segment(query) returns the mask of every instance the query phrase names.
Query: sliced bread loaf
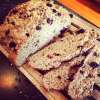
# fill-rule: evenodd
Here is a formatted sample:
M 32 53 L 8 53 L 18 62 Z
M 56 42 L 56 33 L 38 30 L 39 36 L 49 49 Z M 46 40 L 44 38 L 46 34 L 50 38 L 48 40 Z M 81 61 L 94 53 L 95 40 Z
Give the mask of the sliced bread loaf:
M 99 77 L 100 73 L 100 44 L 96 44 L 96 45 L 91 52 L 86 58 L 84 62 L 84 65 L 81 67 L 80 68 L 74 77 L 74 79 L 70 84 L 68 88 L 68 92 L 70 96 L 74 99 L 82 99 L 93 94 L 94 90 L 96 89 L 100 91 L 100 75 Z
M 45 88 L 49 90 L 51 89 L 60 90 L 64 89 L 65 87 L 69 87 L 68 86 L 73 79 L 74 75 L 77 71 L 79 68 L 80 67 L 81 67 L 86 57 L 85 55 L 82 54 L 84 53 L 78 55 L 78 56 L 73 58 L 68 61 L 66 61 L 62 62 L 60 66 L 58 67 L 60 68 L 53 69 L 50 71 L 48 71 L 45 75 L 44 73 L 43 79 L 43 83 Z
M 86 64 L 93 68 L 94 69 L 95 77 L 95 84 L 99 86 L 100 88 L 100 42 L 97 43 L 96 41 L 96 44 L 94 48 L 90 54 L 91 55 L 88 55 L 85 61 L 85 65 Z
M 56 68 L 59 67 L 60 63 L 61 65 L 61 62 L 69 59 L 77 55 L 81 52 L 82 52 L 82 48 L 85 51 L 91 47 L 92 46 L 91 42 L 88 42 L 88 40 L 89 32 L 87 31 L 83 32 L 85 33 L 80 33 L 80 34 L 76 32 L 71 32 L 67 31 L 61 35 L 60 34 L 60 38 L 59 36 L 55 41 L 44 48 L 36 53 L 37 54 L 32 55 L 29 59 L 29 65 L 39 70 L 48 70 L 52 68 Z
M 70 17 L 67 11 L 62 7 L 57 4 L 56 4 L 51 0 L 45 2 L 44 0 L 41 0 L 34 3 L 33 0 L 29 0 L 29 1 L 19 5 L 10 11 L 10 12 L 6 18 L 6 19 L 3 25 L 0 26 L 0 45 L 8 52 L 9 56 L 9 57 L 15 64 L 19 66 L 24 63 L 26 59 L 30 54 L 34 53 L 45 45 L 56 36 L 60 34 L 60 32 L 63 28 L 67 28 L 70 24 L 71 22 Z

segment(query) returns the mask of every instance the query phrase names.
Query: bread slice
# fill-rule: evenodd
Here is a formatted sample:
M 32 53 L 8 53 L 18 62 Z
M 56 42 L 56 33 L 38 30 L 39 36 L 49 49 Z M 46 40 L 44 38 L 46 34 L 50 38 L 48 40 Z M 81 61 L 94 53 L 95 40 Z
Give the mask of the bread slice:
M 80 69 L 75 76 L 74 80 L 71 82 L 68 88 L 68 92 L 70 96 L 74 99 L 80 99 L 78 100 L 82 99 L 87 96 L 92 94 L 94 81 L 95 79 L 90 77 L 93 75 L 93 71 L 91 67 L 87 66 L 84 66 L 81 68 Z
M 72 60 L 62 62 L 62 63 L 59 68 L 53 69 L 50 71 L 49 70 L 46 74 L 45 73 L 43 77 L 43 81 L 44 87 L 48 90 L 54 89 L 57 90 L 62 90 L 67 87 L 68 87 L 68 86 L 73 79 L 74 75 L 77 71 L 79 67 L 81 67 L 84 60 L 86 56 L 85 56 L 81 54 L 76 57 L 71 59 Z
M 83 33 L 77 34 L 77 32 L 73 32 L 67 31 L 64 33 L 63 34 L 63 38 L 62 35 L 56 39 L 55 40 L 55 41 L 44 48 L 36 53 L 37 54 L 32 55 L 29 59 L 29 65 L 39 70 L 50 70 L 51 68 L 55 68 L 60 67 L 58 66 L 62 63 L 61 62 L 69 59 L 72 58 L 77 55 L 81 52 L 82 52 L 82 48 L 85 51 L 92 46 L 92 43 L 90 42 L 88 42 L 88 37 L 89 33 L 90 32 L 86 31 Z
M 100 42 L 96 43 L 96 44 L 94 48 L 90 54 L 90 56 L 89 54 L 85 61 L 85 64 L 90 65 L 90 67 L 92 67 L 94 71 L 95 75 L 95 84 L 99 86 L 97 87 L 100 87 Z
M 69 75 L 70 67 L 66 66 L 61 66 L 60 68 L 52 70 L 45 74 L 43 78 L 43 83 L 44 87 L 48 90 L 54 89 L 57 90 L 61 90 L 65 88 L 67 85 L 68 87 L 69 81 L 70 83 L 69 79 Z
M 55 4 L 52 0 L 48 1 L 41 0 L 34 3 L 33 0 L 29 0 L 29 1 L 19 5 L 10 11 L 10 12 L 6 18 L 6 19 L 3 25 L 0 26 L 0 45 L 8 52 L 9 56 L 9 57 L 15 64 L 19 66 L 24 63 L 26 59 L 29 55 L 34 53 L 52 40 L 55 36 L 59 35 L 61 31 L 63 28 L 67 28 L 70 24 L 71 22 L 70 17 L 66 9 L 62 7 L 57 4 Z
M 91 52 L 86 58 L 84 62 L 84 65 L 81 67 L 80 68 L 74 77 L 74 79 L 70 84 L 68 88 L 68 92 L 70 96 L 74 99 L 82 99 L 93 94 L 94 90 L 96 89 L 100 91 L 100 75 L 99 77 L 100 73 L 100 44 L 96 44 L 92 51 Z

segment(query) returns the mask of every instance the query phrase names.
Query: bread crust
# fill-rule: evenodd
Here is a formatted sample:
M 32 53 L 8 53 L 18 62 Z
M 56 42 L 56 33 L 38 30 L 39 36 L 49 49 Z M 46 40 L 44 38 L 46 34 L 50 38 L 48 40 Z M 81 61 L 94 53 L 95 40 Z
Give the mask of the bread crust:
M 4 22 L 0 27 L 0 45 L 7 51 L 9 55 L 9 59 L 13 60 L 13 61 L 16 65 L 16 60 L 19 53 L 19 51 L 23 44 L 27 43 L 27 39 L 28 41 L 31 36 L 35 37 L 34 38 L 33 42 L 36 38 L 36 32 L 38 35 L 38 31 L 42 30 L 41 29 L 40 25 L 44 24 L 44 21 L 45 23 L 47 19 L 47 24 L 52 24 L 52 20 L 49 18 L 47 18 L 48 14 L 50 14 L 56 18 L 58 18 L 59 20 L 60 16 L 62 20 L 63 16 L 59 15 L 61 14 L 60 11 L 60 6 L 58 6 L 51 1 L 46 1 L 42 0 L 38 1 L 35 3 L 31 0 L 30 0 L 17 6 L 10 11 Z M 55 13 L 51 13 L 53 8 L 55 8 L 57 10 L 58 10 L 56 14 Z M 51 9 L 50 4 L 54 7 L 52 8 Z M 65 16 L 67 16 L 67 13 L 65 13 Z M 54 37 L 51 34 L 52 38 Z M 18 63 L 17 64 L 18 66 Z

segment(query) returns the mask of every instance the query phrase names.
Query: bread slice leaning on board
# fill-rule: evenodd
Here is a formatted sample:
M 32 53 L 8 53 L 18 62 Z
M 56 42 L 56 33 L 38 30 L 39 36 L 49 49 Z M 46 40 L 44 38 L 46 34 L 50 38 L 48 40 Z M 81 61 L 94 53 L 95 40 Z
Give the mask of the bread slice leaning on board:
M 81 52 L 86 50 L 92 47 L 92 43 L 90 42 L 88 42 L 89 37 L 90 33 L 91 32 L 85 31 L 83 32 L 85 33 L 76 33 L 80 30 L 78 30 L 75 32 L 65 31 L 67 32 L 61 33 L 64 35 L 61 35 L 57 38 L 56 38 L 54 42 L 50 44 L 41 50 L 39 51 L 35 54 L 29 57 L 28 62 L 30 66 L 36 69 L 41 70 L 50 70 L 50 69 L 59 67 L 59 66 L 61 63 L 62 62 L 70 59 L 80 54 Z
M 93 49 L 92 49 L 90 53 L 86 58 L 82 67 L 80 67 L 78 71 L 74 77 L 74 79 L 70 84 L 68 88 L 68 92 L 70 96 L 74 99 L 75 99 L 79 98 L 77 99 L 79 100 L 86 97 L 87 96 L 92 95 L 95 90 L 99 90 L 100 92 L 100 75 L 99 77 L 100 73 L 100 42 L 98 43 L 96 43 L 96 44 Z M 98 100 L 100 99 L 95 99 Z M 86 100 L 85 98 L 84 100 Z
M 19 5 L 11 10 L 6 18 L 4 22 L 0 27 L 0 46 L 5 49 L 8 53 L 9 55 L 9 59 L 15 63 L 18 66 L 22 65 L 31 54 L 35 53 L 35 52 L 43 47 L 51 41 L 54 37 L 58 36 L 63 29 L 68 27 L 71 23 L 70 17 L 67 11 L 62 7 L 57 4 L 55 4 L 53 0 L 47 1 L 43 0 L 39 0 L 34 3 L 33 0 L 29 0 L 29 1 Z

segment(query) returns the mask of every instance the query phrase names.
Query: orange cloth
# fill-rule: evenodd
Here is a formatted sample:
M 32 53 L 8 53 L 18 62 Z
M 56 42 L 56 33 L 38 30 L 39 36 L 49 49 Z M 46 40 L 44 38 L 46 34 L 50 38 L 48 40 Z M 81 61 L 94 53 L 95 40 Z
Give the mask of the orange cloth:
M 94 5 L 94 1 L 92 4 L 91 0 L 59 0 L 59 2 L 71 9 L 76 12 L 83 17 L 94 24 L 100 28 L 100 5 L 95 3 Z

